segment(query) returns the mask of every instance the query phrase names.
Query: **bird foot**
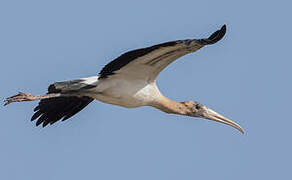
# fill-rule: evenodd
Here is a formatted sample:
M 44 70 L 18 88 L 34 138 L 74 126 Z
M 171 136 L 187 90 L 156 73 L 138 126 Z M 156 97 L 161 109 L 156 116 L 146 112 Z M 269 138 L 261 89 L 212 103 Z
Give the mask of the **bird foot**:
M 28 93 L 19 92 L 17 95 L 12 96 L 5 99 L 4 102 L 5 103 L 4 106 L 5 106 L 13 102 L 18 102 L 27 101 L 31 101 L 35 100 L 34 96 Z

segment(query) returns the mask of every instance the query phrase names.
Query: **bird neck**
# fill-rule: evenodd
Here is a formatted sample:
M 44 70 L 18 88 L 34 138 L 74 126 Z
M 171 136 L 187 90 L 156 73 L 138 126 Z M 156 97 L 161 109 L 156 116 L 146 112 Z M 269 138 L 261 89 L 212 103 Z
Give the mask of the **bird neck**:
M 156 104 L 154 106 L 164 112 L 173 114 L 188 115 L 190 113 L 189 110 L 186 105 L 182 102 L 177 102 L 167 98 L 163 96 L 161 100 Z

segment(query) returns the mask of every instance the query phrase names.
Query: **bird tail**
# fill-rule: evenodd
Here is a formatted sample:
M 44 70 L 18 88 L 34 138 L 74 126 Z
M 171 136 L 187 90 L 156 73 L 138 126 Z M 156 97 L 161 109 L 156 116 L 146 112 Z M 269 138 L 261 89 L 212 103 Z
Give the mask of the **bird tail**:
M 95 88 L 97 85 L 98 80 L 98 76 L 91 76 L 93 77 L 83 78 L 82 78 L 74 80 L 60 82 L 56 82 L 50 85 L 48 89 L 48 93 L 59 93 L 74 92 L 91 89 L 91 88 Z

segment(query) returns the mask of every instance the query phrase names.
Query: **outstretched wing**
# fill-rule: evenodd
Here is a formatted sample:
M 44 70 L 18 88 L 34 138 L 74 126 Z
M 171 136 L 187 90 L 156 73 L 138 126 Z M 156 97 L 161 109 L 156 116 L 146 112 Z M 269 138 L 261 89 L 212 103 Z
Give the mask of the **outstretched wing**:
M 48 99 L 44 99 L 40 101 L 38 105 L 35 109 L 35 112 L 31 119 L 32 121 L 38 118 L 37 122 L 36 123 L 37 126 L 41 124 L 45 127 L 49 124 L 53 124 L 58 121 L 62 119 L 62 121 L 63 121 L 71 117 L 80 111 L 85 107 L 91 102 L 93 101 L 93 99 L 89 97 L 83 96 L 85 97 L 57 97 Z
M 109 63 L 100 71 L 99 75 L 99 79 L 107 78 L 113 76 L 125 76 L 133 78 L 142 79 L 149 81 L 154 81 L 161 71 L 172 62 L 180 57 L 189 53 L 194 52 L 206 45 L 213 44 L 217 42 L 222 39 L 226 32 L 226 25 L 223 25 L 220 30 L 213 33 L 209 38 L 203 39 L 191 39 L 168 42 L 160 44 L 145 48 L 134 50 L 126 53 L 117 58 Z
M 49 124 L 53 124 L 58 121 L 62 119 L 63 121 L 71 117 L 86 107 L 89 103 L 93 101 L 93 98 L 86 96 L 74 96 L 63 96 L 50 98 L 41 100 L 38 105 L 34 110 L 35 112 L 31 119 L 32 121 L 38 119 L 36 123 L 37 126 L 42 124 L 43 128 Z M 97 75 L 92 77 L 84 78 L 75 80 L 60 82 L 55 83 L 50 85 L 48 89 L 48 94 L 53 93 L 69 93 L 71 92 L 76 93 L 89 90 L 95 87 L 98 81 Z

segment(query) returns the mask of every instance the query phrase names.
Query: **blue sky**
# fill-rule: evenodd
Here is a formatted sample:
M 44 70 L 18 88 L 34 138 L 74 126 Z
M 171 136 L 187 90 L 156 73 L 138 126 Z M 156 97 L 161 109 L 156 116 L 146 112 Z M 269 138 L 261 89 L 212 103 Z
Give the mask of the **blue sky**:
M 172 40 L 207 37 L 222 25 L 227 23 L 227 34 L 219 43 L 204 48 L 195 53 L 180 58 L 161 73 L 157 81 L 160 89 L 166 96 L 178 101 L 197 100 L 242 125 L 247 133 L 243 135 L 229 126 L 201 119 L 166 114 L 149 107 L 130 109 L 94 102 L 81 112 L 69 120 L 43 129 L 29 122 L 36 102 L 14 104 L 0 108 L 1 119 L 0 124 L 0 179 L 21 180 L 95 179 L 110 180 L 122 179 L 131 180 L 147 180 L 240 179 L 291 179 L 291 131 L 292 123 L 290 115 L 291 109 L 291 65 L 291 1 L 233 1 L 229 0 L 213 1 L 189 1 L 185 0 L 175 1 L 129 1 L 71 1 L 60 0 L 44 1 L 11 1 L 0 2 L 0 35 L 1 83 L 0 94 L 2 99 L 21 91 L 39 94 L 45 93 L 48 85 L 53 82 L 95 75 L 107 63 L 126 51 Z

